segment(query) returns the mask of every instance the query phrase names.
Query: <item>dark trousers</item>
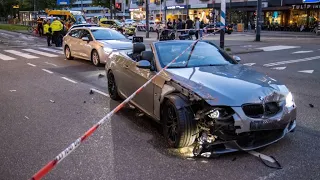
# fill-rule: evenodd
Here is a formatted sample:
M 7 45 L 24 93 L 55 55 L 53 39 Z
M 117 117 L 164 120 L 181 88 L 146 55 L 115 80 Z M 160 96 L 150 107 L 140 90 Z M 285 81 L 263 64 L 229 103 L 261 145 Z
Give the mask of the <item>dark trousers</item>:
M 43 26 L 39 25 L 38 25 L 37 29 L 40 36 L 44 35 L 43 34 Z
M 195 34 L 196 39 L 198 40 L 199 36 L 199 31 L 196 31 Z
M 52 35 L 49 33 L 46 34 L 47 38 L 47 42 L 48 46 L 51 46 L 51 43 Z
M 54 31 L 53 33 L 53 37 L 52 37 L 54 42 L 56 46 L 57 47 L 61 47 L 62 46 L 61 37 L 60 38 L 61 31 Z

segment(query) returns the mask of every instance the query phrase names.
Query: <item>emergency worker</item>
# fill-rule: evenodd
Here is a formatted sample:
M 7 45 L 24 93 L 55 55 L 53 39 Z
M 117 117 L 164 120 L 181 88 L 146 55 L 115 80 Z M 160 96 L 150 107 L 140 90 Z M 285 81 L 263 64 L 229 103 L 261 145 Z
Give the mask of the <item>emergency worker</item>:
M 47 42 L 48 46 L 51 46 L 52 30 L 50 26 L 50 20 L 47 21 L 44 21 L 44 25 L 43 27 L 44 31 L 44 35 L 48 36 L 47 37 Z
M 62 32 L 63 28 L 63 24 L 56 18 L 51 24 L 50 26 L 52 30 L 53 36 L 52 35 L 53 40 L 55 43 L 56 47 L 60 47 L 62 46 L 62 42 L 60 41 L 62 41 L 60 37 L 60 35 Z

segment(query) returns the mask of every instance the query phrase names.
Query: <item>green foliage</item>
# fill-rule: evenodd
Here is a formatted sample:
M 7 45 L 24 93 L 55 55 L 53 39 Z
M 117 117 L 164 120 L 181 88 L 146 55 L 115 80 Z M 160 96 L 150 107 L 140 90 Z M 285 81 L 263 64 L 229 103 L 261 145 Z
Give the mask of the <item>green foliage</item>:
M 26 26 L 19 25 L 5 24 L 0 24 L 0 29 L 6 30 L 9 31 L 14 31 L 25 30 L 23 31 L 27 30 L 28 27 Z

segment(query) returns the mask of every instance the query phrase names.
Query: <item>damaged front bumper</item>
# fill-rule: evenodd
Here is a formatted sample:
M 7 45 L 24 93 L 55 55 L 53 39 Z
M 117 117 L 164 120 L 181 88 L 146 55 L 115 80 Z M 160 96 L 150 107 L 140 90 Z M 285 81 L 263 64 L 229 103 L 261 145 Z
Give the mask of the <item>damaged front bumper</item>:
M 247 117 L 241 107 L 231 107 L 235 112 L 233 116 L 235 130 L 231 133 L 227 131 L 222 133 L 225 138 L 217 137 L 214 141 L 209 143 L 205 140 L 198 143 L 194 149 L 194 155 L 196 156 L 200 154 L 205 149 L 206 152 L 210 152 L 212 154 L 222 154 L 239 151 L 249 151 L 261 148 L 267 146 L 276 142 L 282 139 L 289 132 L 293 132 L 296 127 L 296 109 L 295 105 L 291 107 L 284 107 L 276 114 L 271 117 L 267 118 L 259 118 L 261 119 Z

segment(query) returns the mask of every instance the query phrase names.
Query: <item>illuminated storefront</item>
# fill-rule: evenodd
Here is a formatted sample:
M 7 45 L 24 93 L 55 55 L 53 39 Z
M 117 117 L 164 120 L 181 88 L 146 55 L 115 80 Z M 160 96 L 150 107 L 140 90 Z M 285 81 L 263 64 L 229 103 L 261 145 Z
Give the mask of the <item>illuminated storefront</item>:
M 179 18 L 183 20 L 186 20 L 187 16 L 187 6 L 185 5 L 177 5 L 173 6 L 166 6 L 166 17 L 167 21 L 169 19 L 173 20 L 174 19 L 178 20 Z
M 134 20 L 144 20 L 146 16 L 146 11 L 143 11 L 142 8 L 137 8 L 139 9 L 129 9 L 130 13 L 130 18 Z
M 202 21 L 206 24 L 208 24 L 212 18 L 210 17 L 210 13 L 211 15 L 213 9 L 212 8 L 208 8 L 208 5 L 206 4 L 193 4 L 195 5 L 190 5 L 189 11 L 188 13 L 191 20 L 195 21 L 195 19 L 196 17 L 200 19 L 200 21 Z

